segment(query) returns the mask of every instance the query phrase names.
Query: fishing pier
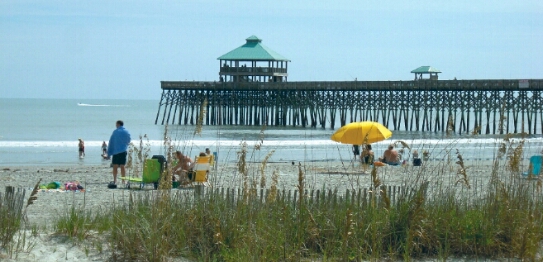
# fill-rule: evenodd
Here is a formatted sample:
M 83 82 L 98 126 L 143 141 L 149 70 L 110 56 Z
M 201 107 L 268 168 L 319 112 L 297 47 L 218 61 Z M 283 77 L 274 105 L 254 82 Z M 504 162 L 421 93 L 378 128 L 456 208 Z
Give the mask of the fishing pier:
M 247 39 L 246 44 L 220 57 L 219 81 L 161 81 L 162 94 L 154 124 L 166 125 L 256 125 L 325 128 L 335 128 L 354 121 L 376 121 L 393 130 L 487 134 L 522 133 L 533 134 L 543 134 L 543 79 L 471 80 L 438 80 L 439 70 L 428 66 L 418 68 L 412 71 L 416 79 L 405 81 L 343 81 L 287 82 L 289 60 L 261 45 L 261 40 L 253 36 Z

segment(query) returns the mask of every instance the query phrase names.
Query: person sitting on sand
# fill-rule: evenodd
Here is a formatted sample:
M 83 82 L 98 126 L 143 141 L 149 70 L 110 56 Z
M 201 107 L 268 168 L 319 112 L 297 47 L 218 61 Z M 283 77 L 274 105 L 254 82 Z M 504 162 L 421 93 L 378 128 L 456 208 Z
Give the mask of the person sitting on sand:
M 175 153 L 177 160 L 177 165 L 173 167 L 172 171 L 174 175 L 172 178 L 175 181 L 179 181 L 181 182 L 187 180 L 183 178 L 188 178 L 189 180 L 192 178 L 190 172 L 192 168 L 193 164 L 193 162 L 191 158 L 182 154 L 180 151 L 176 151 Z
M 385 151 L 383 157 L 379 159 L 380 161 L 389 165 L 398 165 L 400 164 L 399 155 L 397 151 L 395 150 L 393 145 L 389 145 L 388 149 L 386 150 Z
M 413 166 L 421 166 L 422 162 L 420 158 L 419 159 L 419 155 L 417 150 L 414 150 L 412 154 L 413 158 Z
M 198 157 L 207 157 L 210 155 L 205 153 L 205 152 L 200 152 Z

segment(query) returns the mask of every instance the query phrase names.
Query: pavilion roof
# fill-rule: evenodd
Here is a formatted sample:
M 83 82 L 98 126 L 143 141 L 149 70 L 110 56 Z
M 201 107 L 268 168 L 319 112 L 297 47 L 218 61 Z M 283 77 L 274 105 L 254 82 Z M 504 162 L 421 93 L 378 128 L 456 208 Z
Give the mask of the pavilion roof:
M 430 66 L 422 66 L 415 69 L 410 72 L 413 73 L 441 73 L 441 71 L 437 69 Z
M 217 58 L 217 60 L 226 60 L 249 61 L 290 61 L 290 60 L 281 55 L 267 47 L 261 44 L 262 40 L 257 37 L 253 35 L 246 39 L 246 43 L 243 45 Z

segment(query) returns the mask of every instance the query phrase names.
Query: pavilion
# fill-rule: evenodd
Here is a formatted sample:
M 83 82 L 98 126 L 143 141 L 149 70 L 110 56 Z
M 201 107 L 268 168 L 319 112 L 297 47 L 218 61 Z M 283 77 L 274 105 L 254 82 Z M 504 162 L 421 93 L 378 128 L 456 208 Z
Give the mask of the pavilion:
M 441 71 L 437 69 L 430 66 L 422 66 L 415 69 L 410 72 L 415 74 L 415 79 L 413 80 L 438 80 L 438 73 L 441 73 Z M 427 74 L 429 75 L 429 78 L 423 78 L 423 74 L 424 75 Z
M 220 81 L 233 82 L 286 82 L 288 74 L 287 70 L 290 60 L 261 44 L 262 40 L 253 35 L 246 39 L 246 43 L 239 47 L 219 57 L 217 60 L 220 60 Z

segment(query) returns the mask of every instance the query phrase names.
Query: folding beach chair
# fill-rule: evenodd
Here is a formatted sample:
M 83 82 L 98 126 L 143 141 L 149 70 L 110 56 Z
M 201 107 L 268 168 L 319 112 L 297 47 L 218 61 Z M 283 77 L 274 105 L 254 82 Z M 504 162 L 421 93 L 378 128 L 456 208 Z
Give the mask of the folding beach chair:
M 208 176 L 210 171 L 211 165 L 210 166 L 211 156 L 201 156 L 196 158 L 196 161 L 193 170 L 192 184 L 196 183 L 197 184 L 202 184 L 205 186 L 209 185 L 208 182 Z
M 144 189 L 145 184 L 153 184 L 155 189 L 159 188 L 158 187 L 158 183 L 160 178 L 162 166 L 158 159 L 148 159 L 144 161 L 143 173 L 141 178 L 133 177 L 121 177 L 121 179 L 127 181 L 126 187 L 129 188 L 131 187 L 131 183 L 139 183 L 140 189 Z
M 524 172 L 522 175 L 525 177 L 528 177 L 533 176 L 537 177 L 540 175 L 541 171 L 541 167 L 543 160 L 543 156 L 532 156 L 530 159 L 530 163 L 529 165 L 528 172 Z
M 210 166 L 211 169 L 215 169 L 216 167 L 217 152 L 213 152 L 212 154 L 206 156 L 206 158 L 209 158 L 209 162 Z M 194 158 L 196 162 L 200 157 L 199 155 L 198 155 Z

